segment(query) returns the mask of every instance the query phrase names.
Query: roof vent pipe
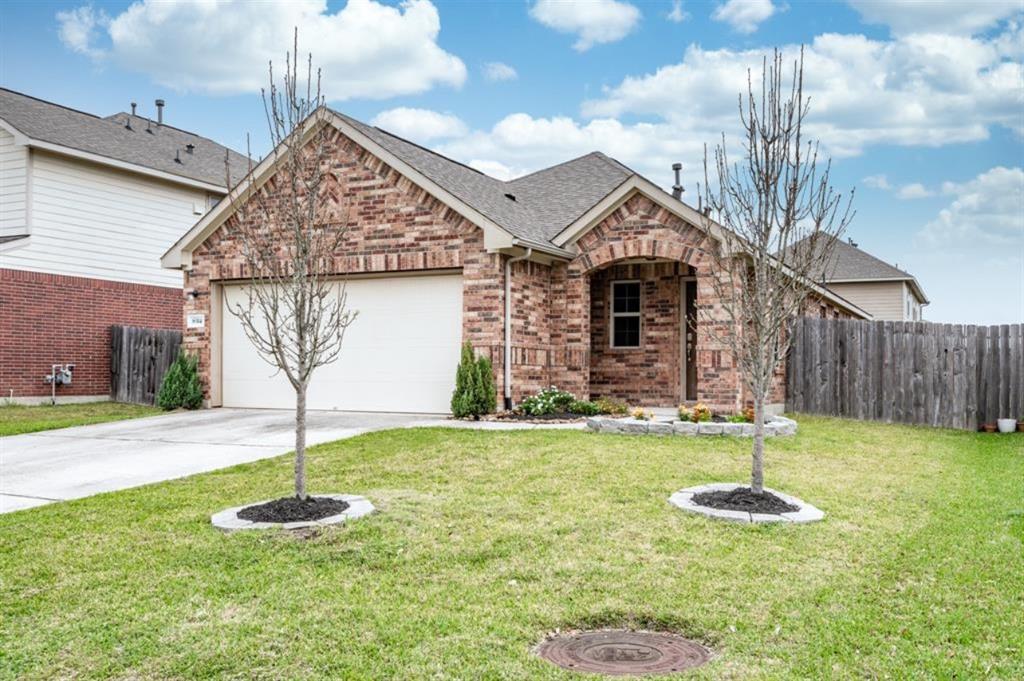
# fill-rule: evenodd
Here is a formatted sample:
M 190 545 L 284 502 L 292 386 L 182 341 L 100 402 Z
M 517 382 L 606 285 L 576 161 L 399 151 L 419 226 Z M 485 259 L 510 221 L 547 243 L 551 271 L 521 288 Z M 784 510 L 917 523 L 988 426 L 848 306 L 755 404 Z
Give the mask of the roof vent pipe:
M 165 101 L 162 99 L 156 99 L 155 103 L 157 110 L 157 121 L 158 125 L 162 125 L 163 121 L 163 109 L 165 105 Z
M 675 179 L 675 183 L 672 188 L 672 194 L 674 198 L 681 199 L 684 189 L 681 184 L 680 174 L 682 168 L 682 164 L 677 162 L 672 165 L 672 168 L 674 172 Z
M 130 103 L 131 109 L 131 114 L 133 117 L 137 115 L 136 114 L 137 103 L 133 101 Z

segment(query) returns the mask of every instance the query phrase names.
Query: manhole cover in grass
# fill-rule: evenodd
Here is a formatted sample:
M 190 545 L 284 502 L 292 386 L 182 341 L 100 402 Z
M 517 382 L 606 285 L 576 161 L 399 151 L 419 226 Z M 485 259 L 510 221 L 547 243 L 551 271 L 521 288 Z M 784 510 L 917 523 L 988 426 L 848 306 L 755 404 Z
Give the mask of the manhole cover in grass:
M 674 673 L 701 665 L 710 659 L 710 651 L 702 645 L 674 634 L 656 632 L 610 631 L 594 631 L 561 634 L 547 640 L 540 645 L 537 652 L 543 658 L 561 667 L 582 672 L 591 672 L 609 675 L 649 675 Z

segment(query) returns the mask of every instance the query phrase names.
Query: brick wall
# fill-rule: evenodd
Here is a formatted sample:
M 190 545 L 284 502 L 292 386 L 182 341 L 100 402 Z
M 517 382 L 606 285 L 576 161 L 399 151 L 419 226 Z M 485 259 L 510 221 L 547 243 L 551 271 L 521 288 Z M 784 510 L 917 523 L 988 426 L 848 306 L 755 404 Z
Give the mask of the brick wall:
M 42 380 L 54 363 L 72 363 L 76 365 L 71 386 L 57 386 L 57 396 L 85 396 L 108 395 L 110 391 L 110 343 L 109 326 L 114 325 L 133 325 L 151 328 L 177 329 L 182 326 L 182 291 L 178 289 L 6 269 L 0 269 L 0 398 L 15 397 L 49 396 L 51 387 Z
M 528 261 L 520 261 L 512 264 L 512 325 L 512 395 L 514 403 L 551 385 L 551 323 L 550 308 L 552 300 L 552 267 Z

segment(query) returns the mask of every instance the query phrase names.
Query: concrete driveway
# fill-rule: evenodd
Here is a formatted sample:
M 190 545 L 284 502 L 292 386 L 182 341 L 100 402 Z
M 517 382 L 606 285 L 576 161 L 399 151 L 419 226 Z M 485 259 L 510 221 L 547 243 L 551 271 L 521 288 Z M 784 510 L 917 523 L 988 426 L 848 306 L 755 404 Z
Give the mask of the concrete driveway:
M 261 410 L 220 408 L 78 427 L 0 438 L 0 513 L 191 475 L 286 453 L 294 449 L 294 412 L 289 410 Z M 309 411 L 307 419 L 307 444 L 312 445 L 382 429 L 445 423 L 442 417 L 424 415 Z

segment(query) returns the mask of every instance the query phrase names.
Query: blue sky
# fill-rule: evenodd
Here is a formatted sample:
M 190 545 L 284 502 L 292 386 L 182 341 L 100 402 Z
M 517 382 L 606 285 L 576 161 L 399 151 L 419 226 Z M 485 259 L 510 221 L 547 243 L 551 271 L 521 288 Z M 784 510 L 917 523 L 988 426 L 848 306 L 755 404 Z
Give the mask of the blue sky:
M 301 46 L 324 70 L 325 93 L 334 108 L 379 124 L 495 175 L 511 177 L 600 148 L 659 183 L 671 184 L 670 162 L 684 162 L 684 182 L 693 200 L 703 145 L 736 131 L 735 95 L 744 85 L 745 68 L 759 66 L 760 56 L 778 45 L 790 56 L 799 44 L 807 45 L 806 78 L 813 105 L 809 128 L 834 158 L 834 180 L 839 189 L 857 187 L 857 216 L 848 233 L 866 250 L 915 274 L 933 301 L 925 318 L 942 322 L 1003 323 L 1024 320 L 1024 46 L 1020 0 L 960 3 L 859 0 L 814 3 L 747 0 L 628 2 L 624 0 L 472 2 L 321 1 L 196 3 L 180 2 L 7 2 L 0 6 L 0 85 L 101 115 L 126 110 L 133 99 L 148 114 L 156 97 L 167 99 L 166 120 L 243 151 L 250 132 L 256 155 L 267 151 L 259 94 L 268 58 L 280 59 L 289 46 L 291 26 L 299 25 Z

